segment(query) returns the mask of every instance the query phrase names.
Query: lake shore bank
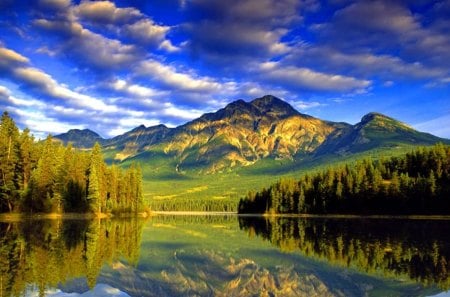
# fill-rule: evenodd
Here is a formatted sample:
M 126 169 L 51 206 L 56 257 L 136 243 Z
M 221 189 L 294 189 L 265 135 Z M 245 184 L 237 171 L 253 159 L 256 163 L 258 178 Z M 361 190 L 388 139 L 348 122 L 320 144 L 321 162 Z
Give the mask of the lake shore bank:
M 418 220 L 422 219 L 431 220 L 450 220 L 450 215 L 365 215 L 343 214 L 255 214 L 257 215 L 249 214 L 238 214 L 241 216 L 260 216 L 268 218 L 274 217 L 297 218 L 319 218 L 342 219 L 413 219 Z
M 450 215 L 367 215 L 333 214 L 240 214 L 236 212 L 218 212 L 196 211 L 149 211 L 151 212 L 129 213 L 122 213 L 118 214 L 104 213 L 99 214 L 91 213 L 35 213 L 31 214 L 27 213 L 4 213 L 0 214 L 0 220 L 5 222 L 35 219 L 54 219 L 77 220 L 105 219 L 110 218 L 114 219 L 135 217 L 144 218 L 155 216 L 229 216 L 252 217 L 277 218 L 312 218 L 335 219 L 400 219 L 423 220 L 450 220 Z
M 52 213 L 4 213 L 0 214 L 0 221 L 18 221 L 26 219 L 55 219 L 76 220 L 93 219 L 116 218 L 123 218 L 136 217 L 145 218 L 153 215 L 152 213 L 144 212 L 136 213 L 121 213 L 119 214 L 105 213 Z
M 150 213 L 153 215 L 178 215 L 182 216 L 197 215 L 238 215 L 238 213 L 236 212 L 222 212 L 210 211 L 212 212 L 204 211 L 151 211 Z

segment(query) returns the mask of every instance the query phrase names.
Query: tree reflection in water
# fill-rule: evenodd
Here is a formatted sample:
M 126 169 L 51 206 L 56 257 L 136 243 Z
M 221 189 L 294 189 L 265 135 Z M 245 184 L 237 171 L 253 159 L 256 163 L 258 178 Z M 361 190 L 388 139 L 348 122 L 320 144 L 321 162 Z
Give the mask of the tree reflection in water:
M 0 222 L 0 296 L 24 296 L 30 284 L 36 286 L 40 296 L 44 296 L 47 288 L 63 284 L 72 279 L 86 277 L 88 286 L 93 288 L 104 263 L 111 263 L 116 260 L 125 260 L 131 265 L 137 265 L 143 221 L 138 219 L 123 220 L 31 220 L 7 223 Z
M 426 285 L 437 284 L 441 289 L 450 289 L 450 243 L 448 239 L 450 232 L 450 221 L 442 220 L 361 219 L 341 219 L 297 218 L 275 217 L 271 218 L 255 217 L 239 217 L 240 228 L 247 231 L 249 236 L 259 236 L 277 246 L 284 251 L 299 251 L 306 256 L 323 259 L 331 263 L 346 267 L 351 267 L 372 274 L 381 272 L 387 276 L 399 276 L 406 277 Z

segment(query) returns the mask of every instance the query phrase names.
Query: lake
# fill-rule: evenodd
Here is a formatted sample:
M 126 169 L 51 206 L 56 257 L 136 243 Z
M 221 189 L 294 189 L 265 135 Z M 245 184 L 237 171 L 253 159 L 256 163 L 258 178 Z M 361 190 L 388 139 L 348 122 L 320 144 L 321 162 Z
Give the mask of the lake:
M 59 220 L 41 219 L 0 222 L 0 297 L 20 296 L 84 297 L 105 296 L 356 296 L 448 296 L 443 294 L 450 286 L 450 220 L 291 218 L 240 217 L 235 215 L 199 216 L 158 216 L 145 219 L 73 219 Z

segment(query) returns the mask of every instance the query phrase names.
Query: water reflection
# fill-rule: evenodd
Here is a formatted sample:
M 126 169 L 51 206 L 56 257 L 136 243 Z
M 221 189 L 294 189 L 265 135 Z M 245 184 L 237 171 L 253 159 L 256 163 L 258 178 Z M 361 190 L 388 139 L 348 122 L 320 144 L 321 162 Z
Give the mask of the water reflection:
M 346 267 L 354 267 L 361 271 L 369 273 L 377 273 L 381 271 L 384 275 L 408 278 L 419 282 L 425 285 L 435 284 L 444 290 L 450 288 L 450 244 L 448 239 L 450 232 L 450 221 L 429 220 L 343 219 L 308 219 L 286 218 L 239 217 L 240 228 L 247 231 L 248 235 L 261 237 L 285 251 L 299 251 L 309 257 L 324 259 L 331 263 Z
M 122 259 L 126 261 L 131 265 L 136 265 L 139 258 L 139 249 L 141 233 L 143 222 L 136 219 L 130 220 L 96 220 L 92 221 L 84 220 L 30 220 L 12 223 L 0 222 L 0 296 L 26 296 L 30 290 L 38 292 L 37 296 L 45 296 L 47 287 L 55 287 L 72 279 L 81 278 L 86 279 L 87 286 L 93 288 L 104 263 L 110 263 L 115 260 Z
M 448 239 L 449 223 L 444 221 L 423 221 L 283 219 L 241 218 L 234 216 L 157 216 L 144 221 L 138 219 L 116 220 L 32 220 L 0 224 L 0 297 L 23 296 L 35 297 L 40 296 L 65 297 L 84 296 L 259 296 L 265 294 L 269 296 L 426 296 L 441 292 L 433 284 L 437 284 L 442 288 L 448 288 Z M 360 273 L 349 266 L 368 273 Z M 409 280 L 419 280 L 421 285 Z

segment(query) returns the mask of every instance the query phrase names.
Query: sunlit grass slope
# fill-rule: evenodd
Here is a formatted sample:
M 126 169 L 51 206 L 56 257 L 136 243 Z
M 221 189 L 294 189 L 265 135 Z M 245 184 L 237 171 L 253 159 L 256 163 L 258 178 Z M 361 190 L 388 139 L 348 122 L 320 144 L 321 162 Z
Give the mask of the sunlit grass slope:
M 412 150 L 412 146 L 400 146 L 389 149 L 377 149 L 345 156 L 332 156 L 310 157 L 294 160 L 286 160 L 264 159 L 251 166 L 239 167 L 210 174 L 202 172 L 201 167 L 197 168 L 193 167 L 189 170 L 177 170 L 175 158 L 170 158 L 161 151 L 146 151 L 120 164 L 120 166 L 127 167 L 133 162 L 141 164 L 143 174 L 144 198 L 153 210 L 195 210 L 218 211 L 235 211 L 238 202 L 248 191 L 261 189 L 282 178 L 297 178 L 303 174 L 320 170 L 341 163 L 352 163 L 359 159 L 370 156 L 374 159 L 400 155 Z M 106 152 L 105 157 L 112 156 L 113 152 Z

